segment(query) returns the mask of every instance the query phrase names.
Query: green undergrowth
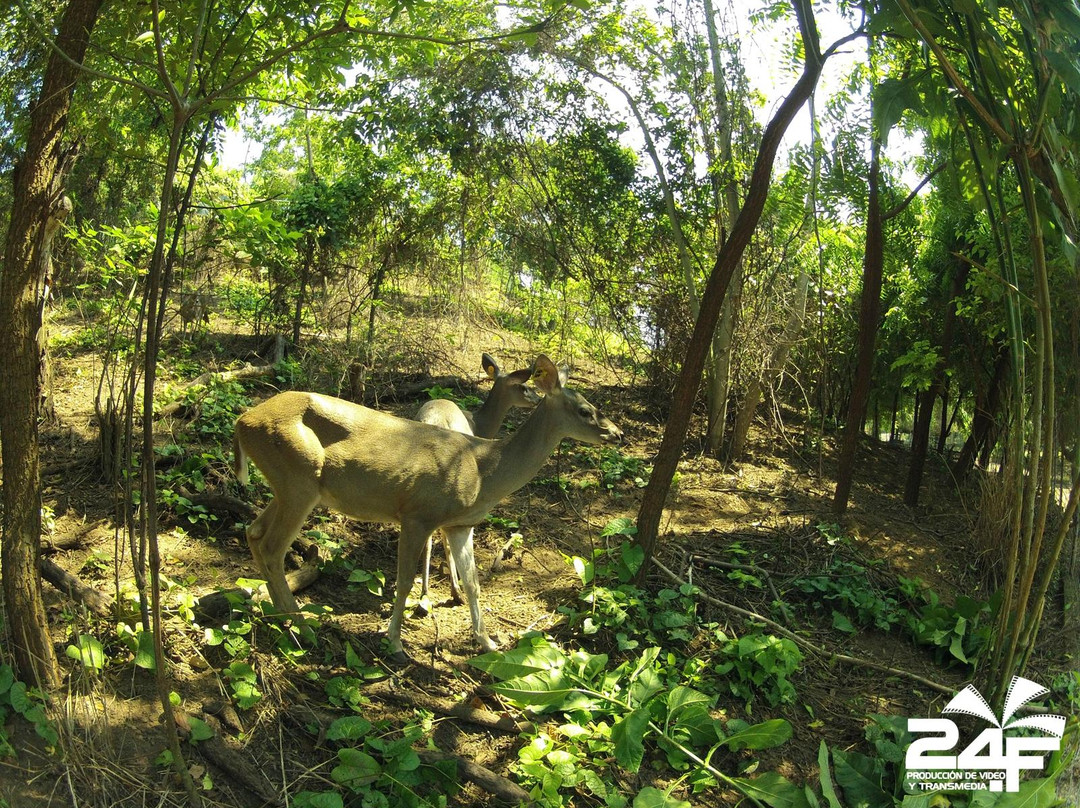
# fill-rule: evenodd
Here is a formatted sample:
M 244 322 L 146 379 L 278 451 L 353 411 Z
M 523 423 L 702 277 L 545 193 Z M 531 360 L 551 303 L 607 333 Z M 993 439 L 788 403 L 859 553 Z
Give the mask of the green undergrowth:
M 932 649 L 939 664 L 960 664 L 973 670 L 990 639 L 997 614 L 1000 596 L 995 594 L 988 602 L 960 595 L 952 605 L 943 602 L 938 594 L 917 579 L 896 575 L 896 589 L 885 587 L 878 581 L 880 564 L 858 560 L 837 552 L 824 569 L 798 576 L 791 581 L 786 591 L 793 603 L 803 612 L 829 618 L 833 629 L 850 635 L 869 628 L 888 633 L 902 633 L 915 643 Z M 848 540 L 836 534 L 835 526 L 818 525 L 821 538 L 845 550 Z
M 914 792 L 905 767 L 905 752 L 912 739 L 905 716 L 864 715 L 862 745 L 829 746 L 813 723 L 797 735 L 788 717 L 803 713 L 800 691 L 809 675 L 803 653 L 793 641 L 752 622 L 722 626 L 704 609 L 696 586 L 645 588 L 634 583 L 643 560 L 629 520 L 615 520 L 602 534 L 606 544 L 587 557 L 567 556 L 581 583 L 576 601 L 561 608 L 567 621 L 555 634 L 527 633 L 511 648 L 471 659 L 505 707 L 519 710 L 531 719 L 513 754 L 508 775 L 528 792 L 535 805 L 663 808 L 725 803 L 783 808 L 1044 808 L 1055 805 L 1054 780 L 1068 764 L 1068 754 L 1056 754 L 1016 793 Z M 313 604 L 287 620 L 251 594 L 261 582 L 241 579 L 228 595 L 229 617 L 203 625 L 197 621 L 188 581 L 165 581 L 164 601 L 172 624 L 183 623 L 238 712 L 253 717 L 272 707 L 266 675 L 286 670 L 305 671 L 295 682 L 319 713 L 302 726 L 316 744 L 318 776 L 298 780 L 289 804 L 303 808 L 447 806 L 463 786 L 454 764 L 425 754 L 436 749 L 434 716 L 420 709 L 387 718 L 372 707 L 367 685 L 386 676 L 385 666 L 362 656 L 321 624 L 331 609 Z M 963 605 L 945 607 L 925 588 L 902 581 L 894 592 L 848 557 L 788 581 L 780 590 L 789 602 L 774 605 L 779 613 L 818 621 L 836 612 L 853 624 L 900 632 L 914 642 L 938 619 L 941 631 L 929 643 L 956 664 L 963 664 L 952 650 L 961 618 L 977 627 L 987 618 L 981 605 L 965 618 Z M 152 636 L 130 620 L 82 633 L 68 646 L 67 656 L 93 676 L 112 666 L 154 667 Z M 0 668 L 0 709 L 21 714 L 41 732 L 50 729 L 38 697 L 7 679 Z M 804 783 L 780 774 L 790 756 L 805 759 L 806 742 L 816 745 L 818 766 Z M 353 584 L 383 598 L 382 574 L 353 565 L 347 572 Z M 197 721 L 186 743 L 198 746 L 214 729 Z M 748 562 L 739 581 L 750 586 L 761 571 Z M 960 645 L 966 659 L 978 658 L 976 647 Z M 1063 748 L 1074 748 L 1075 723 Z M 217 787 L 207 776 L 201 786 L 212 793 Z M 844 633 L 845 626 L 833 616 L 833 627 Z

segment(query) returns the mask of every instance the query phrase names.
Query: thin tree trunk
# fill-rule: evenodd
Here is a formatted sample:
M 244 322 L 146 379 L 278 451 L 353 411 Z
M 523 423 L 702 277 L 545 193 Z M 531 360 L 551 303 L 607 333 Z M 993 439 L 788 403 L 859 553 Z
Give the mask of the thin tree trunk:
M 293 348 L 299 346 L 301 334 L 303 310 L 306 289 L 308 284 L 314 259 L 315 237 L 309 233 L 307 237 L 299 282 L 299 287 L 295 304 L 293 321 L 292 338 Z
M 856 369 L 838 461 L 837 480 L 832 508 L 834 513 L 840 514 L 846 510 L 853 481 L 856 453 L 871 386 L 875 346 L 880 317 L 884 243 L 882 218 L 879 197 L 880 159 L 880 141 L 876 135 L 873 140 L 868 185 L 868 201 L 862 290 L 860 307 Z
M 51 690 L 60 681 L 42 599 L 39 566 L 41 522 L 41 496 L 38 437 L 43 345 L 38 344 L 51 267 L 51 244 L 64 210 L 71 210 L 62 190 L 72 153 L 64 150 L 62 139 L 73 92 L 102 0 L 71 0 L 64 11 L 56 44 L 69 60 L 54 51 L 48 61 L 38 100 L 31 109 L 26 151 L 14 172 L 13 202 L 4 255 L 4 270 L 0 279 L 0 366 L 4 367 L 5 381 L 0 387 L 0 433 L 2 437 L 4 513 L 2 546 L 0 553 L 7 618 L 17 670 L 23 679 Z
M 898 415 L 900 403 L 900 391 L 898 387 L 894 394 L 892 408 L 889 437 L 889 442 L 892 443 L 896 441 L 896 434 Z
M 806 56 L 803 73 L 765 129 L 748 187 L 748 194 L 729 237 L 719 251 L 701 299 L 701 309 L 689 342 L 686 355 L 674 392 L 671 411 L 638 515 L 636 543 L 643 548 L 645 556 L 637 577 L 642 580 L 647 573 L 655 546 L 664 505 L 679 460 L 716 322 L 732 277 L 760 219 L 771 183 L 772 166 L 782 137 L 797 112 L 811 95 L 819 79 L 824 60 L 821 54 L 812 6 L 805 0 L 794 0 Z
M 956 301 L 961 296 L 966 285 L 970 264 L 961 260 L 955 270 L 946 307 L 942 329 L 940 358 L 935 368 L 929 389 L 919 396 L 920 402 L 919 418 L 913 428 L 911 460 L 905 488 L 904 503 L 914 507 L 918 502 L 922 477 L 929 446 L 929 435 L 935 401 L 943 394 L 945 383 L 945 374 L 949 364 L 956 319 Z M 942 420 L 947 423 L 947 407 L 942 399 Z
M 1003 393 L 1008 380 L 1009 354 L 1007 350 L 1001 350 L 998 355 L 989 384 L 984 393 L 976 394 L 971 431 L 952 467 L 952 473 L 957 481 L 963 481 L 973 468 L 976 460 L 991 443 L 990 438 L 995 434 L 993 429 L 1003 398 Z
M 946 377 L 943 381 L 942 387 L 940 391 L 940 397 L 941 407 L 939 421 L 939 430 L 937 444 L 937 450 L 939 454 L 944 452 L 951 421 L 949 417 L 949 399 L 950 401 L 948 378 Z
M 726 431 L 731 382 L 731 362 L 742 293 L 742 263 L 741 258 L 732 275 L 730 294 L 726 295 L 712 347 L 712 366 L 709 378 L 709 421 L 707 438 L 710 454 L 717 456 L 722 448 Z M 729 100 L 723 78 L 719 43 L 712 0 L 703 0 L 712 74 L 714 102 L 716 108 L 720 166 L 711 166 L 713 174 L 718 167 L 725 178 L 722 191 L 727 223 L 733 223 L 739 214 L 738 184 L 734 169 L 733 148 L 734 134 Z

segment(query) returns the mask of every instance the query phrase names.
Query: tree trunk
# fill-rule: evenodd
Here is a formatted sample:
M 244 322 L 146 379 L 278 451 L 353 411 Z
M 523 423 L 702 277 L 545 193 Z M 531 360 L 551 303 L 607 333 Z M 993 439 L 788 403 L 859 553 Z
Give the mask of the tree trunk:
M 730 294 L 726 295 L 721 311 L 719 325 L 713 338 L 712 353 L 712 365 L 709 376 L 709 417 L 707 444 L 711 455 L 718 456 L 722 450 L 727 426 L 727 415 L 730 397 L 732 356 L 742 294 L 742 260 L 734 268 L 730 285 Z M 726 222 L 733 223 L 739 214 L 738 182 L 735 172 L 733 151 L 734 131 L 727 89 L 724 84 L 715 16 L 712 0 L 703 0 L 717 123 L 720 165 L 711 167 L 713 175 L 718 167 L 725 178 L 722 191 Z M 722 231 L 718 236 L 718 245 L 722 243 Z
M 26 151 L 14 172 L 13 204 L 4 255 L 4 270 L 0 280 L 0 364 L 5 370 L 5 383 L 0 386 L 0 434 L 2 438 L 4 517 L 0 556 L 8 626 L 12 636 L 14 658 L 21 679 L 51 689 L 59 680 L 55 654 L 50 640 L 42 598 L 39 568 L 41 517 L 38 434 L 43 346 L 39 342 L 42 324 L 42 310 L 51 272 L 51 244 L 63 212 L 71 209 L 63 195 L 63 182 L 74 154 L 64 149 L 61 142 L 74 89 L 102 0 L 71 0 L 64 11 L 56 44 L 71 61 L 54 52 L 49 59 L 38 100 L 31 109 Z
M 956 319 L 956 301 L 964 291 L 970 265 L 967 261 L 960 261 L 955 270 L 945 311 L 942 330 L 940 358 L 933 372 L 933 377 L 929 389 L 920 395 L 920 407 L 919 418 L 913 429 L 911 461 L 905 487 L 904 502 L 911 507 L 917 505 L 925 462 L 929 446 L 929 436 L 935 400 L 942 396 L 945 386 L 945 372 L 949 365 Z M 947 408 L 944 398 L 942 404 L 942 420 L 947 424 Z
M 900 403 L 900 391 L 898 387 L 894 394 L 892 408 L 889 436 L 889 442 L 892 443 L 896 441 L 896 435 L 898 415 Z
M 1000 350 L 987 390 L 976 393 L 971 431 L 952 469 L 953 476 L 961 483 L 973 468 L 976 458 L 982 456 L 992 444 L 991 435 L 995 434 L 993 428 L 1002 402 L 1004 389 L 1008 379 L 1009 355 L 1007 350 Z
M 810 96 L 818 81 L 824 61 L 821 55 L 812 6 L 804 0 L 794 0 L 806 56 L 803 73 L 765 129 L 748 186 L 749 192 L 728 238 L 720 249 L 703 293 L 700 310 L 674 392 L 671 410 L 638 515 L 636 543 L 644 549 L 644 561 L 638 573 L 639 580 L 646 576 L 656 543 L 659 526 L 667 494 L 678 463 L 717 319 L 732 277 L 760 219 L 770 186 L 772 167 L 780 141 L 795 115 Z
M 304 301 L 306 288 L 309 281 L 312 265 L 314 261 L 315 239 L 314 235 L 309 234 L 306 239 L 306 243 L 299 281 L 299 287 L 295 303 L 292 333 L 292 342 L 294 348 L 300 345 Z
M 939 422 L 939 431 L 937 443 L 937 450 L 939 454 L 944 453 L 947 439 L 951 423 L 949 416 L 949 399 L 950 401 L 948 379 L 947 376 L 944 380 L 940 393 L 941 408 Z
M 880 158 L 880 142 L 876 135 L 873 140 L 868 185 L 868 200 L 862 292 L 860 306 L 856 372 L 851 393 L 838 461 L 837 481 L 832 509 L 838 515 L 846 510 L 853 481 L 856 453 L 870 392 L 877 331 L 880 317 L 884 243 L 882 217 L 879 198 Z

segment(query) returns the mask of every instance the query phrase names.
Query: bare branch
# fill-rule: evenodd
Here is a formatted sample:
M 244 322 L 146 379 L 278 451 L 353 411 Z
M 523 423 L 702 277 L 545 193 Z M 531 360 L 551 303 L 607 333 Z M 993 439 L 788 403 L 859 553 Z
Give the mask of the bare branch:
M 912 189 L 905 199 L 886 212 L 882 214 L 882 220 L 886 221 L 900 214 L 909 205 L 922 189 L 928 183 L 939 173 L 945 168 L 946 162 L 942 161 Z

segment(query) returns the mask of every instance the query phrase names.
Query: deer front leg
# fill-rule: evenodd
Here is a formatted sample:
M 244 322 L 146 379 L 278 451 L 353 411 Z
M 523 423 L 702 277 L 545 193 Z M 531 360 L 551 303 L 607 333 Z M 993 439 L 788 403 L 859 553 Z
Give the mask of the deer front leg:
M 395 599 L 387 633 L 389 651 L 393 659 L 400 664 L 409 661 L 401 643 L 401 630 L 407 599 L 413 585 L 416 572 L 422 554 L 430 539 L 433 529 L 420 525 L 402 523 L 398 546 L 398 557 Z
M 474 638 L 483 651 L 488 652 L 496 650 L 498 645 L 487 635 L 479 602 L 479 586 L 474 557 L 473 542 L 473 529 L 469 527 L 444 528 L 443 531 L 446 536 L 461 584 L 464 589 L 471 615 Z

